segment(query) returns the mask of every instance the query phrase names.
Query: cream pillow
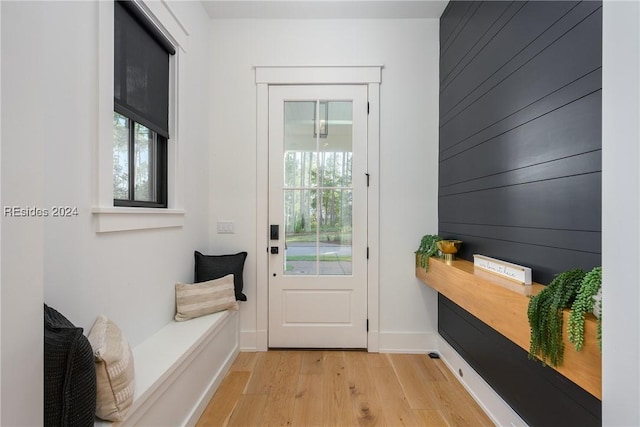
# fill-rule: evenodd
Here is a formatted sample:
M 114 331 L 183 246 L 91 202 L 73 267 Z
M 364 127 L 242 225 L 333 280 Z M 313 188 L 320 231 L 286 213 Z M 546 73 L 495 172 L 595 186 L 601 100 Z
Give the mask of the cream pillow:
M 178 283 L 175 285 L 176 301 L 176 310 L 175 321 L 182 321 L 225 310 L 238 310 L 238 305 L 236 301 L 234 287 L 234 275 L 230 274 L 221 278 L 194 284 L 186 284 Z
M 133 402 L 135 382 L 133 355 L 129 344 L 119 328 L 105 316 L 101 315 L 96 320 L 88 336 L 89 341 L 93 349 L 96 369 L 97 389 L 96 416 L 109 421 L 123 421 Z

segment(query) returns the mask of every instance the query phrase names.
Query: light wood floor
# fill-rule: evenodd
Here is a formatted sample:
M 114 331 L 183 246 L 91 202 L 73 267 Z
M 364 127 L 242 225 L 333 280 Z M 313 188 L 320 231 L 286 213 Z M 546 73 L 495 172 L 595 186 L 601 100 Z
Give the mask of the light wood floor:
M 381 354 L 352 351 L 270 351 L 258 353 L 240 353 L 196 426 L 444 426 L 493 426 L 493 424 L 440 359 L 430 359 L 427 355 Z

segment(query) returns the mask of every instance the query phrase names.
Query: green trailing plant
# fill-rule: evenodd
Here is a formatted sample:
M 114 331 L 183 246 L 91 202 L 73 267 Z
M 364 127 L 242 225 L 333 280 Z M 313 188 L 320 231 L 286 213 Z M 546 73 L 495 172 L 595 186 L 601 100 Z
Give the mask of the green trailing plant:
M 428 259 L 432 256 L 437 255 L 439 250 L 436 243 L 443 239 L 437 235 L 428 235 L 423 236 L 421 240 L 420 245 L 417 251 L 416 250 L 414 254 L 421 255 L 416 257 L 416 266 L 424 268 L 426 272 L 428 269 Z
M 538 356 L 544 365 L 549 364 L 557 366 L 563 363 L 564 344 L 562 339 L 563 325 L 563 309 L 571 307 L 575 299 L 585 274 L 581 269 L 575 269 L 558 274 L 548 286 L 535 296 L 530 299 L 527 313 L 531 331 L 529 358 L 534 359 Z
M 571 307 L 571 312 L 568 319 L 568 337 L 570 342 L 574 344 L 575 349 L 579 351 L 583 348 L 584 342 L 584 336 L 585 314 L 593 312 L 594 305 L 594 297 L 601 288 L 602 278 L 602 267 L 596 267 L 586 274 L 583 279 L 575 300 Z M 601 350 L 601 319 L 602 315 L 601 308 L 601 298 L 598 302 L 600 309 L 597 324 L 597 335 L 598 343 Z

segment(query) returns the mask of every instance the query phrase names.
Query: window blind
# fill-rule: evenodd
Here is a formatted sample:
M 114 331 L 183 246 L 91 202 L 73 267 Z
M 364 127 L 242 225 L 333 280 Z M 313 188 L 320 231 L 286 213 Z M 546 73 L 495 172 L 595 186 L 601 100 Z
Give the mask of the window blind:
M 170 43 L 133 3 L 126 1 L 116 1 L 114 5 L 115 11 L 114 41 L 114 105 L 115 111 L 128 117 L 164 137 L 169 139 L 169 56 L 175 54 L 175 49 Z

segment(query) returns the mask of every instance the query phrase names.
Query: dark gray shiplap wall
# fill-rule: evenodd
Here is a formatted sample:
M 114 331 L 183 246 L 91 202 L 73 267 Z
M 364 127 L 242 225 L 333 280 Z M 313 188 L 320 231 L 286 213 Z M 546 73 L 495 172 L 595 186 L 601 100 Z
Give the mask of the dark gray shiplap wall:
M 532 267 L 534 280 L 547 285 L 557 273 L 578 267 L 586 270 L 601 264 L 601 137 L 602 3 L 594 1 L 575 2 L 561 1 L 479 1 L 473 2 L 451 1 L 440 20 L 440 147 L 439 170 L 439 235 L 464 240 L 459 256 L 472 261 L 475 252 Z M 496 391 L 531 425 L 598 426 L 601 422 L 601 402 L 553 370 L 528 359 L 527 353 L 441 295 L 438 302 L 438 331 Z
M 578 267 L 589 269 L 601 263 L 601 17 L 601 2 L 536 1 L 528 2 L 487 1 L 467 2 L 450 2 L 441 19 L 440 34 L 440 146 L 439 179 L 439 235 L 464 240 L 459 256 L 472 261 L 474 252 L 532 267 L 534 280 L 547 285 L 558 272 Z
M 443 337 L 530 426 L 567 427 L 600 427 L 602 418 L 601 404 L 599 400 L 549 367 L 543 367 L 540 363 L 529 360 L 525 351 L 493 329 L 463 310 L 439 293 L 438 303 L 439 315 L 439 332 Z

